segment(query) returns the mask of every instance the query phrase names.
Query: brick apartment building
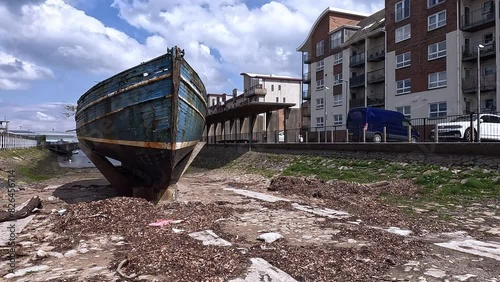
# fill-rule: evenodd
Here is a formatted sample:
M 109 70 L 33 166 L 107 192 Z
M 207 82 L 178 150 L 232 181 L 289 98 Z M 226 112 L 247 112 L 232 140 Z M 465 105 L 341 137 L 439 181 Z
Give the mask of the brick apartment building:
M 305 41 L 297 50 L 303 53 L 303 124 L 323 129 L 326 123 L 327 129 L 344 126 L 348 110 L 353 107 L 368 106 L 397 110 L 412 118 L 419 118 L 458 115 L 477 111 L 478 65 L 480 66 L 480 107 L 482 112 L 496 112 L 500 107 L 500 90 L 497 86 L 500 82 L 500 58 L 497 45 L 500 28 L 500 0 L 385 0 L 385 9 L 370 15 L 337 9 L 328 8 L 318 17 Z

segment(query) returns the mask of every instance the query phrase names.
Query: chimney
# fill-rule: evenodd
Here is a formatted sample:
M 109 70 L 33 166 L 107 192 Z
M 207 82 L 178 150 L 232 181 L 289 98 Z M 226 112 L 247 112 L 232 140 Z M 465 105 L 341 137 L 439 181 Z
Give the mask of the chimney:
M 234 87 L 233 91 L 232 95 L 233 93 L 233 98 L 235 101 L 237 94 L 237 89 L 235 88 Z
M 222 94 L 222 100 L 225 104 L 227 98 L 227 94 L 223 93 L 225 94 Z

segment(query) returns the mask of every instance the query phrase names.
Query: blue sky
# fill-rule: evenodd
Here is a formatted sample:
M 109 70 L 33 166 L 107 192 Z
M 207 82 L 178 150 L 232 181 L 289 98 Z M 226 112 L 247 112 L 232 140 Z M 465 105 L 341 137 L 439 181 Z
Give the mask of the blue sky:
M 383 7 L 384 0 L 319 0 L 315 1 L 293 0 L 266 1 L 262 0 L 44 0 L 0 0 L 0 88 L 0 119 L 7 117 L 11 129 L 52 130 L 66 130 L 75 128 L 74 119 L 62 116 L 62 104 L 75 104 L 80 96 L 96 83 L 116 73 L 162 54 L 170 47 L 177 45 L 185 50 L 187 60 L 200 75 L 210 93 L 230 93 L 234 87 L 241 90 L 242 84 L 240 73 L 245 72 L 294 76 L 300 78 L 301 64 L 300 54 L 295 50 L 304 40 L 317 17 L 327 6 L 372 14 Z

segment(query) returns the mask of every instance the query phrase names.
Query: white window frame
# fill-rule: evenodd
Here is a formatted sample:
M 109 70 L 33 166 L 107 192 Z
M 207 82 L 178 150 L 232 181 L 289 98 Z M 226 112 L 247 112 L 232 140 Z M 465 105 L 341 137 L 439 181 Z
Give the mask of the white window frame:
M 324 127 L 324 117 L 316 117 L 316 127 Z
M 341 93 L 339 94 L 337 94 L 333 95 L 333 106 L 339 106 L 343 104 L 343 98 L 342 100 L 343 94 Z
M 343 115 L 341 114 L 335 114 L 337 115 L 333 115 L 333 125 L 342 125 L 343 123 Z
M 338 47 L 343 43 L 342 40 L 342 34 L 343 30 L 340 30 L 331 34 L 330 35 L 330 50 L 333 50 L 334 48 Z M 335 42 L 339 39 L 340 39 L 340 43 L 337 45 L 335 45 Z M 340 38 L 337 38 L 338 37 Z
M 316 57 L 319 57 L 324 55 L 324 40 L 319 41 L 321 42 L 316 43 Z
M 441 71 L 443 72 L 438 72 L 429 74 L 428 77 L 428 89 L 433 89 L 445 87 L 447 86 L 447 75 L 446 71 Z
M 443 10 L 428 17 L 428 31 L 429 31 L 440 28 L 446 25 L 447 16 L 446 11 L 447 10 Z M 443 15 L 444 13 L 444 19 L 439 19 L 440 15 Z M 431 21 L 434 20 L 434 21 L 432 24 Z
M 317 98 L 316 101 L 316 110 L 324 109 L 324 99 L 322 96 L 321 98 Z
M 320 79 L 316 81 L 316 91 L 320 91 L 324 89 L 324 79 Z
M 317 62 L 317 66 L 316 71 L 319 71 L 324 70 L 324 60 L 321 60 Z
M 399 55 L 397 55 L 396 60 L 396 69 L 398 69 L 406 67 L 411 66 L 411 53 L 410 51 Z
M 411 93 L 411 78 L 407 78 L 409 79 L 405 79 L 397 81 L 396 82 L 396 95 L 400 95 L 404 94 Z M 399 84 L 402 83 L 402 87 L 399 87 Z
M 343 53 L 341 52 L 334 54 L 334 63 L 332 64 L 336 65 L 341 64 L 343 61 Z
M 437 43 L 429 45 L 428 48 L 428 61 L 444 57 L 446 57 L 447 51 L 446 45 L 446 41 L 442 41 Z
M 410 17 L 411 11 L 410 12 L 410 7 L 411 5 L 410 0 L 403 0 L 401 1 L 396 3 L 395 6 L 395 22 L 398 22 Z M 401 12 L 401 18 L 398 18 L 398 13 L 399 9 Z M 405 13 L 406 9 L 408 12 L 408 14 L 406 16 Z M 398 5 L 402 6 L 400 7 L 402 8 L 398 9 Z M 405 6 L 408 5 L 408 7 Z M 406 3 L 408 4 L 405 4 Z
M 401 42 L 407 40 L 411 38 L 411 24 L 408 24 L 406 25 L 396 29 L 395 32 L 395 41 L 396 43 Z M 400 34 L 398 36 L 398 33 L 402 33 Z
M 445 2 L 447 0 L 428 0 L 427 3 L 427 8 L 430 8 Z
M 430 103 L 429 106 L 429 117 L 431 118 L 435 118 L 445 116 L 447 116 L 447 103 L 445 102 L 439 102 L 435 103 Z M 446 110 L 441 110 L 441 107 L 439 107 L 443 104 L 444 104 L 446 108 Z M 436 111 L 431 111 L 431 109 L 433 105 L 436 105 Z M 444 116 L 443 114 L 444 112 Z
M 334 87 L 336 85 L 338 85 L 342 84 L 342 80 L 343 78 L 342 73 L 337 73 L 339 74 L 334 74 L 333 77 L 334 82 L 333 83 Z
M 401 113 L 408 119 L 412 118 L 411 117 L 411 106 L 403 106 L 401 107 L 396 107 L 396 111 L 400 112 Z

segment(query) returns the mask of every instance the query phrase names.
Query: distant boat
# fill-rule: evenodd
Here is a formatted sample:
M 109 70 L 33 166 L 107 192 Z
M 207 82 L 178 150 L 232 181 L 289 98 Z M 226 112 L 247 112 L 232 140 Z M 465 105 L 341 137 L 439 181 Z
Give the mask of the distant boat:
M 206 89 L 198 75 L 184 59 L 184 51 L 175 46 L 165 54 L 122 72 L 97 84 L 89 90 L 78 100 L 77 111 L 75 117 L 79 142 L 82 150 L 108 180 L 122 195 L 142 197 L 154 202 L 175 198 L 176 183 L 203 145 L 200 141 L 204 130 L 207 107 Z M 120 161 L 121 167 L 115 167 L 106 157 Z

